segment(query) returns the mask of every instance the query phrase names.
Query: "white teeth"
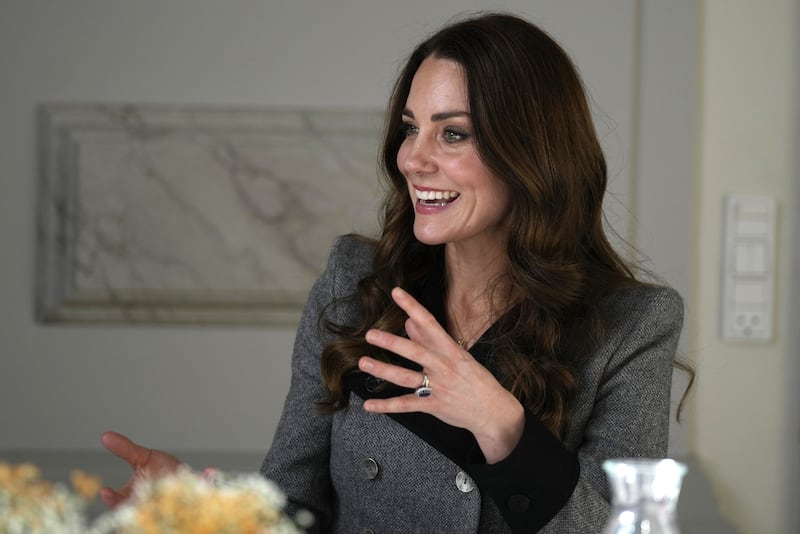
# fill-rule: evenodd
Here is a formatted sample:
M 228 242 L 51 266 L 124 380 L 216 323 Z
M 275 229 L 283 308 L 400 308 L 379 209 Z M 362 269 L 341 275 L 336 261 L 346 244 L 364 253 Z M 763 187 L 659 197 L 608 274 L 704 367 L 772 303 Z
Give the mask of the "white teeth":
M 419 200 L 425 201 L 440 200 L 450 200 L 455 198 L 459 196 L 459 193 L 452 191 L 425 191 L 415 190 L 416 196 Z

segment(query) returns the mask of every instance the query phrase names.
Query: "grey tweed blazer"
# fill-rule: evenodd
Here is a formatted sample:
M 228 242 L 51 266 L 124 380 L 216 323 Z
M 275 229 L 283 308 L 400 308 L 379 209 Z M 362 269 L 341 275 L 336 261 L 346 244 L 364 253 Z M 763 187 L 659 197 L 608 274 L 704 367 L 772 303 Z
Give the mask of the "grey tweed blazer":
M 354 294 L 357 282 L 372 269 L 372 248 L 367 244 L 348 236 L 335 242 L 327 268 L 312 289 L 295 339 L 291 385 L 274 439 L 260 471 L 279 485 L 289 497 L 290 509 L 308 509 L 317 519 L 312 532 L 352 533 L 510 533 L 497 505 L 483 494 L 456 464 L 388 416 L 363 411 L 361 398 L 352 394 L 349 407 L 329 416 L 317 413 L 315 402 L 327 396 L 320 378 L 320 356 L 325 340 L 319 326 L 319 316 L 331 301 Z M 659 458 L 666 456 L 672 367 L 683 316 L 682 298 L 672 289 L 644 287 L 622 291 L 610 299 L 604 311 L 606 334 L 602 344 L 583 369 L 572 422 L 563 446 L 577 454 L 580 465 L 579 481 L 567 503 L 540 532 L 563 534 L 601 532 L 609 513 L 609 491 L 601 463 L 608 458 L 639 457 Z M 356 320 L 358 309 L 351 305 L 332 307 L 332 320 L 347 324 Z

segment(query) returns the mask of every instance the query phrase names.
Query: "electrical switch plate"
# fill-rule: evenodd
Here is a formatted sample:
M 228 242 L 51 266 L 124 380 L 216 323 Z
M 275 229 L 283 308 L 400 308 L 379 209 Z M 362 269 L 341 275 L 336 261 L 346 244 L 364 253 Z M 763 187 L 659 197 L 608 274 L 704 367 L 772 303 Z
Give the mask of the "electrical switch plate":
M 773 311 L 775 264 L 776 220 L 777 202 L 773 197 L 752 195 L 725 195 L 724 203 L 722 277 L 720 321 L 721 338 L 732 341 L 770 341 L 773 334 Z

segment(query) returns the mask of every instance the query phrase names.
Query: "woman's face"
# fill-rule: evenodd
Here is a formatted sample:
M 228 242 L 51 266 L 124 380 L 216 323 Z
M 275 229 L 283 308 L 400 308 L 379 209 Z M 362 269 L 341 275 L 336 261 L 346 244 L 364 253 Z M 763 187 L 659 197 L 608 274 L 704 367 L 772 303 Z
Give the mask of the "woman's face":
M 413 79 L 403 115 L 405 138 L 400 147 L 397 156 L 398 167 L 405 177 L 415 209 L 414 234 L 420 242 L 431 245 L 447 243 L 476 244 L 490 249 L 505 244 L 507 233 L 506 221 L 510 205 L 510 193 L 508 187 L 485 166 L 476 149 L 464 74 L 460 64 L 450 60 L 429 57 L 422 62 Z

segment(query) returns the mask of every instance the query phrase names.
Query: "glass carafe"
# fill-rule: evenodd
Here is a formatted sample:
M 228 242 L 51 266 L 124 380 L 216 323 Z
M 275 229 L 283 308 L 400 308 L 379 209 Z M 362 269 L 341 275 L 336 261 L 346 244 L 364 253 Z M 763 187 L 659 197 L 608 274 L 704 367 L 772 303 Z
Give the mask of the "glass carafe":
M 612 512 L 603 534 L 679 534 L 676 510 L 683 477 L 687 470 L 685 465 L 670 459 L 657 460 L 637 459 L 614 459 L 603 462 L 603 468 L 608 476 L 612 499 Z

